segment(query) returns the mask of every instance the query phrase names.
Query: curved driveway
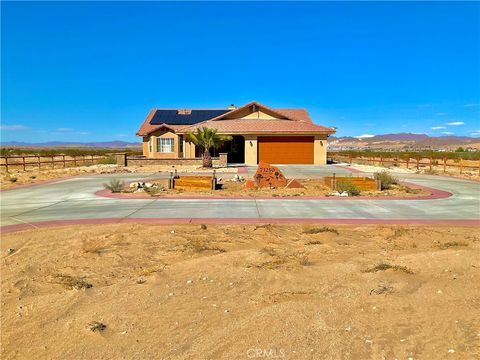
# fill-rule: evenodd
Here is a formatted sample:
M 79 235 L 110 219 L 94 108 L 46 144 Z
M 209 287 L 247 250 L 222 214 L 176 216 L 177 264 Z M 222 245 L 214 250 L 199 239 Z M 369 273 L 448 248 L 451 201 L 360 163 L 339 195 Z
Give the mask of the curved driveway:
M 402 180 L 452 193 L 449 198 L 425 200 L 408 200 L 344 199 L 336 202 L 334 198 L 313 200 L 307 199 L 283 200 L 279 198 L 269 199 L 169 199 L 165 198 L 147 199 L 117 199 L 98 197 L 94 193 L 101 189 L 107 180 L 114 177 L 120 179 L 133 181 L 141 178 L 158 177 L 158 174 L 131 174 L 97 175 L 74 178 L 37 186 L 1 192 L 1 220 L 2 232 L 12 231 L 33 226 L 42 226 L 41 222 L 57 223 L 82 220 L 86 222 L 105 221 L 166 221 L 257 222 L 286 222 L 379 223 L 383 222 L 398 223 L 439 223 L 480 224 L 480 183 L 471 181 L 443 177 L 407 174 L 396 175 Z M 290 172 L 294 172 L 299 177 L 313 177 L 318 176 L 320 167 L 283 169 L 288 177 Z M 335 172 L 344 173 L 348 170 L 336 168 Z M 331 167 L 323 167 L 331 171 Z

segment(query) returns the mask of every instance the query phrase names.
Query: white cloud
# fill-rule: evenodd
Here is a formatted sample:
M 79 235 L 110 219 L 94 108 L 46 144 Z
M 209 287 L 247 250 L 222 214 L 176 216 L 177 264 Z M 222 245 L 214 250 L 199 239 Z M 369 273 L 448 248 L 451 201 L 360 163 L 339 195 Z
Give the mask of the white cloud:
M 59 128 L 55 130 L 58 132 L 70 132 L 74 130 L 71 128 Z
M 464 124 L 466 123 L 459 121 L 454 121 L 456 122 L 452 122 L 446 123 L 446 125 L 453 126 L 465 125 Z
M 448 114 L 441 112 L 439 112 L 434 115 L 439 116 L 444 116 Z
M 465 104 L 464 107 L 475 107 L 480 105 L 476 103 L 471 103 L 469 104 Z
M 88 135 L 89 133 L 90 132 L 80 131 L 78 132 L 76 132 L 76 134 L 83 135 Z
M 447 127 L 443 126 L 435 126 L 430 128 L 433 130 L 445 129 Z
M 442 132 L 442 134 L 447 135 L 452 135 L 455 133 L 451 132 Z
M 1 125 L 0 128 L 0 130 L 9 131 L 18 131 L 31 129 L 29 127 L 22 125 Z
M 356 136 L 357 139 L 370 138 L 375 136 L 376 135 L 366 134 L 362 134 L 364 135 Z

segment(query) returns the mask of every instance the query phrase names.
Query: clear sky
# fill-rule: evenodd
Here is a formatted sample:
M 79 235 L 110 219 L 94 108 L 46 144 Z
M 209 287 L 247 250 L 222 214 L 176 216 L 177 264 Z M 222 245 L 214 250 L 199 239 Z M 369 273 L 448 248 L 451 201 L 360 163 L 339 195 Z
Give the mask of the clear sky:
M 338 127 L 339 136 L 401 132 L 480 136 L 480 3 L 386 2 L 329 3 L 325 2 L 288 3 L 284 2 L 209 3 L 113 2 L 2 2 L 1 69 L 2 140 L 36 142 L 56 140 L 70 141 L 139 140 L 134 133 L 152 107 L 206 107 L 223 108 L 232 103 L 239 105 L 255 100 L 271 107 L 307 107 L 315 123 Z

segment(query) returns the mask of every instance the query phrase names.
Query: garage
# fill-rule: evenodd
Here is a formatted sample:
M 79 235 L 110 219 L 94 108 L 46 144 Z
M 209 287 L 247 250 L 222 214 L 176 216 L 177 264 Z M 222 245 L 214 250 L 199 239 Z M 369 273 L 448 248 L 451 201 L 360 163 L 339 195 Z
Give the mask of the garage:
M 258 137 L 258 160 L 273 164 L 314 164 L 314 136 L 267 136 L 265 137 Z

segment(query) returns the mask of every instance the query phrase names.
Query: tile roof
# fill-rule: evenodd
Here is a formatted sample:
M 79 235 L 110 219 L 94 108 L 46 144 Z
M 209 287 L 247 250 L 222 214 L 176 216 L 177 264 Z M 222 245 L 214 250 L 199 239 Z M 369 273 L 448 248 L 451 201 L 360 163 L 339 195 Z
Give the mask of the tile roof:
M 194 131 L 198 128 L 203 126 L 211 128 L 217 129 L 218 133 L 235 134 L 241 134 L 250 133 L 254 134 L 261 133 L 335 133 L 334 129 L 314 124 L 310 122 L 302 121 L 297 121 L 281 119 L 229 119 L 227 120 L 211 120 L 207 121 L 180 129 L 176 132 L 181 133 L 185 133 Z
M 169 118 L 175 119 L 176 116 L 171 117 L 172 114 L 177 114 L 177 109 L 152 109 L 143 123 L 137 132 L 137 135 L 145 136 L 164 127 L 168 127 L 176 132 L 183 133 L 194 131 L 197 127 L 205 126 L 217 129 L 221 133 L 261 133 L 265 132 L 272 133 L 288 133 L 292 132 L 301 133 L 334 133 L 335 129 L 313 124 L 308 112 L 304 109 L 280 108 L 269 108 L 257 102 L 253 101 L 243 106 L 233 110 L 217 109 L 192 109 L 191 114 L 196 113 L 194 123 L 192 116 L 190 119 L 191 125 L 186 121 L 180 123 L 175 121 L 173 125 L 169 123 Z M 253 105 L 267 110 L 274 114 L 279 115 L 283 119 L 238 119 L 234 118 L 224 119 L 226 117 L 230 117 Z M 203 121 L 199 120 L 207 113 L 214 116 Z M 190 115 L 177 115 L 180 117 L 187 117 Z

